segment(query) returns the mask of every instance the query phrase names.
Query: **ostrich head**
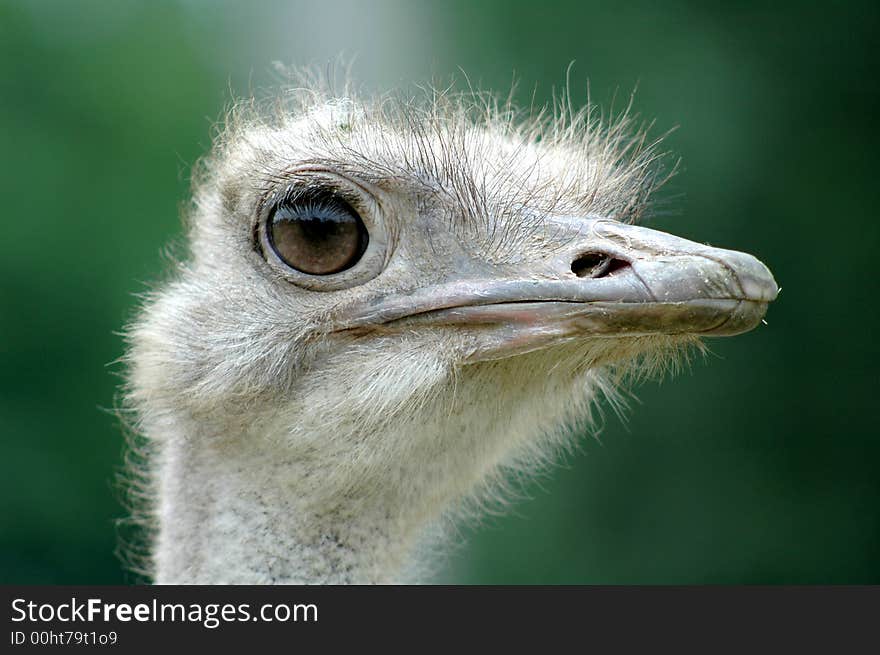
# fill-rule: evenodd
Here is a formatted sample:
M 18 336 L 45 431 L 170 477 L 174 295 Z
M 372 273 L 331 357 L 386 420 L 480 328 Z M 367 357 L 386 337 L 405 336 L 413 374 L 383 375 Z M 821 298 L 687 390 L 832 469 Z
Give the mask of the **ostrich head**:
M 237 109 L 197 175 L 186 257 L 170 282 L 151 295 L 130 331 L 128 396 L 152 451 L 146 476 L 152 501 L 149 516 L 158 530 L 151 558 L 160 582 L 380 582 L 400 579 L 425 528 L 465 502 L 495 488 L 510 467 L 529 466 L 564 443 L 571 423 L 585 419 L 596 394 L 612 392 L 622 370 L 655 366 L 702 336 L 732 335 L 755 327 L 778 290 L 768 269 L 750 255 L 708 247 L 636 225 L 661 178 L 653 148 L 626 116 L 603 122 L 590 110 L 520 119 L 510 107 L 482 98 L 430 94 L 426 101 L 366 100 L 311 90 L 292 92 L 271 111 Z

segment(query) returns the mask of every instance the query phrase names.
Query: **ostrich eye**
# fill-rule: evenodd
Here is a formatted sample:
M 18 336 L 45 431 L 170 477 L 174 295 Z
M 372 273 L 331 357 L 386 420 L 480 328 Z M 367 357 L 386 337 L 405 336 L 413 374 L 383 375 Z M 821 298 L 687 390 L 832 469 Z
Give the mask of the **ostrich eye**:
M 274 252 L 289 266 L 301 272 L 312 275 L 330 275 L 350 268 L 358 262 L 364 253 L 369 241 L 369 236 L 362 220 L 356 211 L 340 197 L 331 194 L 307 196 L 280 202 L 269 217 L 267 234 L 269 243 Z

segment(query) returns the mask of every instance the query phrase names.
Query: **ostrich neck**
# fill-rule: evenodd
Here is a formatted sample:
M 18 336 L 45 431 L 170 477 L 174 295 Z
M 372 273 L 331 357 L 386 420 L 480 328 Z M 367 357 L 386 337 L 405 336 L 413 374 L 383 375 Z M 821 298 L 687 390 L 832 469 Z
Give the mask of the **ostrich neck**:
M 282 456 L 275 450 L 264 448 L 273 441 L 176 435 L 163 441 L 158 467 L 159 502 L 158 509 L 159 531 L 155 554 L 157 583 L 311 584 L 387 583 L 401 581 L 406 575 L 416 543 L 430 517 L 406 505 L 397 496 L 362 494 L 357 489 L 339 490 L 331 497 L 316 498 L 315 489 L 324 489 L 332 472 Z
M 536 356 L 505 367 L 504 363 L 460 371 L 452 388 L 444 386 L 448 376 L 442 367 L 419 366 L 423 384 L 382 384 L 355 380 L 331 397 L 322 384 L 302 392 L 282 410 L 246 408 L 238 413 L 220 405 L 194 415 L 177 411 L 154 412 L 145 432 L 157 448 L 156 474 L 159 532 L 153 557 L 159 583 L 388 583 L 409 580 L 416 569 L 413 555 L 427 539 L 437 535 L 442 515 L 501 479 L 502 466 L 511 461 L 520 469 L 566 442 L 567 433 L 557 428 L 583 412 L 594 392 L 595 378 L 575 365 L 566 375 L 557 362 L 585 360 L 562 350 L 560 359 Z M 375 377 L 378 366 L 361 368 Z M 435 380 L 425 373 L 437 369 Z

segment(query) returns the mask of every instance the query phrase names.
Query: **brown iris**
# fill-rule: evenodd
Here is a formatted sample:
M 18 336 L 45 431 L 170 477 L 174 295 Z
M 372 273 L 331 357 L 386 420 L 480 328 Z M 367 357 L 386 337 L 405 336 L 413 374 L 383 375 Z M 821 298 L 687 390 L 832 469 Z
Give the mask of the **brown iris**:
M 340 272 L 354 266 L 360 259 L 366 249 L 369 239 L 367 231 L 359 215 L 344 199 L 332 194 L 314 194 L 280 202 L 274 209 L 268 222 L 268 241 L 275 253 L 289 266 L 304 273 L 314 275 L 327 275 Z

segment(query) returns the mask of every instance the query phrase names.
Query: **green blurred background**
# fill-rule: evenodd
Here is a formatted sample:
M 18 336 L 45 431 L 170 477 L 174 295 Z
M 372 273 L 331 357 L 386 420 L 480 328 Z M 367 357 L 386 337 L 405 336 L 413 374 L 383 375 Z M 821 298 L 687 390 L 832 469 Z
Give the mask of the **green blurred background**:
M 0 1 L 0 183 L 3 205 L 0 263 L 0 583 L 123 583 L 131 580 L 114 556 L 114 520 L 122 515 L 113 484 L 123 447 L 119 426 L 106 409 L 113 406 L 122 343 L 117 333 L 132 314 L 136 294 L 163 272 L 162 246 L 182 234 L 178 208 L 187 196 L 190 165 L 208 148 L 213 125 L 232 95 L 274 84 L 271 62 L 324 63 L 341 52 L 356 56 L 355 75 L 369 89 L 399 88 L 464 71 L 480 86 L 506 91 L 516 73 L 520 102 L 549 99 L 573 59 L 573 89 L 583 97 L 588 77 L 594 98 L 603 104 L 639 85 L 634 107 L 663 131 L 678 126 L 667 142 L 684 164 L 668 191 L 676 211 L 651 223 L 693 239 L 754 253 L 770 265 L 784 290 L 768 314 L 769 325 L 741 337 L 710 342 L 712 354 L 672 381 L 643 384 L 625 423 L 609 413 L 599 440 L 583 438 L 581 452 L 527 490 L 531 498 L 477 529 L 466 526 L 437 580 L 477 583 L 880 583 L 880 443 L 877 427 L 878 220 L 878 3 L 763 3 L 532 1 L 434 2 L 14 2 Z

